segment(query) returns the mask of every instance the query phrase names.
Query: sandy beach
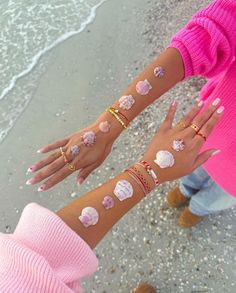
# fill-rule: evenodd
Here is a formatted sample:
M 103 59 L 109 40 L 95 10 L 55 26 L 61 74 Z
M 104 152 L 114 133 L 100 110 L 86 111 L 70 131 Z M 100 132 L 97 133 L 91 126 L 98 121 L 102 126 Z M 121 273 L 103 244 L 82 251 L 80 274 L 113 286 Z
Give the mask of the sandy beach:
M 142 113 L 133 122 L 129 130 L 119 137 L 109 158 L 78 188 L 75 181 L 75 176 L 70 177 L 49 191 L 39 193 L 36 186 L 28 186 L 24 184 L 29 177 L 26 172 L 31 164 L 43 157 L 35 152 L 40 147 L 88 125 L 109 105 L 119 97 L 121 93 L 137 74 L 151 62 L 168 44 L 172 35 L 185 24 L 195 11 L 211 2 L 206 0 L 194 1 L 160 0 L 156 1 L 142 0 L 119 1 L 109 0 L 98 9 L 96 19 L 81 33 L 69 39 L 55 48 L 43 58 L 47 69 L 40 78 L 31 102 L 7 137 L 0 145 L 1 161 L 0 190 L 0 231 L 9 233 L 13 232 L 24 206 L 30 202 L 36 202 L 54 211 L 65 205 L 77 197 L 119 173 L 141 155 L 161 122 L 172 100 L 176 98 L 179 104 L 176 120 L 198 99 L 200 87 L 204 84 L 204 79 L 196 78 L 183 82 L 167 93 Z M 172 182 L 161 186 L 120 221 L 98 246 L 96 252 L 100 262 L 99 269 L 95 276 L 84 281 L 85 292 L 93 293 L 128 292 L 142 281 L 147 281 L 157 288 L 158 293 L 195 293 L 199 292 L 229 293 L 236 292 L 236 228 L 233 224 L 236 214 L 234 209 L 208 218 L 196 227 L 189 230 L 183 230 L 176 225 L 176 220 L 180 211 L 168 208 L 165 198 L 166 192 L 178 182 Z

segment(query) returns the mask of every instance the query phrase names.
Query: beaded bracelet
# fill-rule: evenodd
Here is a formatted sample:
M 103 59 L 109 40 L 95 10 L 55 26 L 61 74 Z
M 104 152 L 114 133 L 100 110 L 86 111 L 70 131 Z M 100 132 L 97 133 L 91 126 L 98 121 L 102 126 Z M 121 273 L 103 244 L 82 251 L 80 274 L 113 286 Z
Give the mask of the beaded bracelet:
M 120 114 L 119 110 L 118 112 L 114 110 L 117 110 L 111 107 L 108 108 L 105 110 L 110 113 L 113 117 L 115 117 L 117 121 L 121 124 L 124 129 L 127 129 L 128 125 L 129 124 L 127 124 L 121 119 L 119 115 Z
M 137 164 L 142 166 L 153 179 L 156 187 L 157 186 L 159 185 L 159 181 L 155 172 L 151 167 L 146 161 L 143 160 L 138 163 Z
M 144 192 L 145 196 L 146 195 L 151 192 L 151 188 L 148 182 L 139 170 L 134 166 L 131 167 L 125 170 L 126 171 L 131 174 L 137 179 L 136 182 L 137 182 L 138 179 L 138 181 L 139 185 L 143 187 L 142 188 Z
M 135 172 L 134 173 L 131 169 L 127 169 L 125 170 L 129 175 L 130 176 L 131 176 L 141 188 L 145 196 L 146 196 L 147 193 L 143 184 L 137 176 Z
M 145 187 L 145 191 L 146 189 L 147 193 L 151 192 L 152 189 L 151 189 L 150 185 L 146 179 L 140 171 L 134 166 L 132 166 L 131 169 L 134 170 L 137 175 L 140 179 L 144 185 Z

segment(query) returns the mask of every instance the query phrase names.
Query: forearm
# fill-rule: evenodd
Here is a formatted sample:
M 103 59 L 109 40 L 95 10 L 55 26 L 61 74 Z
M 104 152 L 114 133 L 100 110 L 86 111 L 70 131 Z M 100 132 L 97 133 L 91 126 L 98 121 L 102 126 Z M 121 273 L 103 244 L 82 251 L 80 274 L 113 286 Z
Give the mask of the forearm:
M 180 54 L 177 49 L 172 48 L 168 48 L 137 77 L 123 93 L 122 96 L 130 95 L 134 98 L 135 102 L 129 110 L 121 109 L 120 104 L 118 100 L 111 106 L 118 110 L 122 113 L 127 117 L 130 122 L 141 112 L 148 106 L 151 104 L 163 94 L 184 78 L 184 69 L 183 62 L 182 58 Z M 105 112 L 98 118 L 98 122 L 102 121 L 107 120 L 111 123 L 113 131 L 111 135 L 116 135 L 120 133 L 123 129 L 122 127 L 110 114 Z M 147 80 L 151 84 L 152 88 L 146 95 L 142 95 L 137 92 L 136 88 L 137 82 Z M 154 69 L 157 67 L 161 67 L 164 71 L 164 75 L 161 77 L 156 77 L 154 74 Z
M 184 72 L 183 61 L 181 56 L 177 50 L 173 48 L 168 48 L 147 67 L 130 85 L 124 92 L 123 95 L 132 95 L 136 101 L 132 107 L 132 110 L 125 111 L 125 114 L 130 122 L 141 112 L 148 106 L 151 104 L 163 94 L 184 78 Z M 148 80 L 152 87 L 152 88 L 147 95 L 140 95 L 136 90 L 136 86 L 138 82 L 144 80 Z M 164 75 L 161 77 L 156 77 L 154 74 L 154 69 L 157 67 L 161 67 L 164 71 Z M 115 102 L 114 107 L 117 108 L 119 107 L 119 102 Z
M 57 215 L 73 230 L 89 244 L 92 249 L 97 245 L 107 232 L 111 229 L 113 225 L 117 223 L 122 216 L 124 215 L 144 197 L 144 194 L 141 188 L 138 184 L 126 171 L 117 176 L 113 179 L 104 184 L 100 187 L 82 196 L 78 199 L 63 208 L 57 212 Z M 96 225 L 87 227 L 87 228 L 83 225 L 79 219 L 82 211 L 86 207 L 91 207 L 95 208 L 99 215 L 99 219 Z M 122 180 L 127 180 L 131 185 L 133 189 L 133 195 L 129 198 L 121 201 L 115 196 L 114 191 L 117 183 Z M 110 209 L 105 209 L 102 203 L 104 199 L 104 197 L 109 195 L 113 199 L 114 203 L 114 207 Z M 148 181 L 151 187 L 154 188 L 154 185 L 151 178 L 148 177 L 140 166 L 140 170 Z

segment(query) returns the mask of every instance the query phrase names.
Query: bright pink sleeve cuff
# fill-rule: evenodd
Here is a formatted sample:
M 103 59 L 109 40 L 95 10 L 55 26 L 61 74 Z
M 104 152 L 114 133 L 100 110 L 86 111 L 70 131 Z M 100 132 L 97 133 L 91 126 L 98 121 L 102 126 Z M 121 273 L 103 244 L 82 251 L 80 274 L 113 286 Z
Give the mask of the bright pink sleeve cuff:
M 210 5 L 196 13 L 183 29 L 174 35 L 170 44 L 168 47 L 176 48 L 180 53 L 184 62 L 185 74 L 185 78 L 194 75 L 201 75 L 208 78 L 211 78 L 216 76 L 227 70 L 235 57 L 236 37 L 236 0 L 218 0 L 212 2 Z

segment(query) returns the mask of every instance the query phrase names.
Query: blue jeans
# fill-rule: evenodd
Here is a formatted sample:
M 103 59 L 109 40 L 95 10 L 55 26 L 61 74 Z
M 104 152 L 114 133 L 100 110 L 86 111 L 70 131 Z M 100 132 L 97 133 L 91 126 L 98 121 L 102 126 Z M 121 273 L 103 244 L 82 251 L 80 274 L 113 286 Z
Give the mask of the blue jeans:
M 203 216 L 211 214 L 236 206 L 236 198 L 230 195 L 223 190 L 220 186 L 216 184 L 202 167 L 200 167 L 189 175 L 181 178 L 179 187 L 181 192 L 185 197 L 190 198 L 189 207 L 190 211 L 194 214 L 201 216 Z

